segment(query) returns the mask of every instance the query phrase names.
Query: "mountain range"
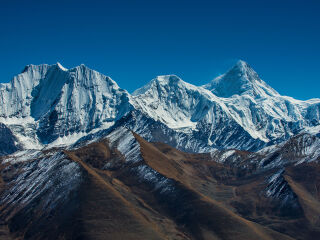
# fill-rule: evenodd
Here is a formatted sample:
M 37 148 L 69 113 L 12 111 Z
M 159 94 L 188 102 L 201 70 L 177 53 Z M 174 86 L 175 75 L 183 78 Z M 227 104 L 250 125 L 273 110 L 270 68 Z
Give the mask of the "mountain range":
M 280 94 L 261 79 L 248 63 L 240 60 L 229 71 L 202 86 L 196 86 L 185 82 L 176 75 L 158 76 L 131 94 L 121 88 L 110 78 L 83 65 L 68 70 L 58 63 L 53 65 L 28 65 L 8 83 L 0 84 L 0 183 L 0 238 L 7 239 L 316 239 L 320 237 L 320 166 L 320 99 L 298 100 Z
M 191 152 L 201 152 L 210 148 L 235 148 L 243 150 L 255 150 L 284 141 L 301 132 L 312 132 L 320 126 L 320 99 L 313 99 L 306 101 L 300 101 L 286 96 L 282 96 L 260 79 L 257 73 L 246 63 L 240 60 L 229 71 L 203 86 L 196 86 L 187 83 L 175 75 L 160 76 L 152 80 L 146 85 L 130 94 L 118 86 L 111 78 L 90 69 L 83 65 L 67 70 L 58 63 L 54 65 L 29 65 L 9 83 L 0 85 L 0 120 L 9 127 L 20 142 L 21 148 L 41 148 L 49 144 L 72 143 L 81 137 L 110 127 L 133 111 L 151 120 L 163 124 L 163 128 L 174 131 L 176 135 L 192 138 L 194 142 L 181 144 L 177 138 L 174 147 Z M 156 136 L 149 137 L 148 141 L 157 141 Z M 194 144 L 204 146 L 197 149 Z

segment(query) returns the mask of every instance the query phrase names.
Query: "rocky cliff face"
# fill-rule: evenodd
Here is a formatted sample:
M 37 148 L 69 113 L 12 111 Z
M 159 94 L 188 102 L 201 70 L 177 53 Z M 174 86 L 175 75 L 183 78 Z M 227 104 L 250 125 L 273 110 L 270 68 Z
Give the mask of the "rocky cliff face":
M 106 128 L 112 125 L 116 120 L 120 118 L 130 109 L 129 94 L 124 90 L 120 89 L 116 83 L 108 77 L 90 69 L 83 65 L 69 70 L 63 68 L 60 64 L 52 65 L 27 66 L 22 73 L 17 76 L 8 84 L 2 84 L 0 92 L 0 103 L 3 107 L 0 111 L 1 118 L 10 125 L 19 125 L 26 131 L 31 129 L 25 124 L 31 121 L 34 125 L 32 130 L 36 133 L 39 144 L 48 144 L 58 139 L 78 134 L 80 135 L 102 127 Z M 23 132 L 17 130 L 17 134 L 23 135 L 27 137 Z M 13 131 L 15 131 L 15 126 L 13 126 Z
M 11 154 L 15 152 L 19 149 L 16 137 L 13 134 L 9 128 L 5 125 L 1 123 L 0 124 L 0 156 L 5 155 Z

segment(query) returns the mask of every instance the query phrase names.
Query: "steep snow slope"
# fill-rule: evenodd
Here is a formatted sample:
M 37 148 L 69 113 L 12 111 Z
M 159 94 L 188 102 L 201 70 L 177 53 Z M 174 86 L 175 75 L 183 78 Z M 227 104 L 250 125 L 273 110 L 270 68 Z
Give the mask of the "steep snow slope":
M 202 140 L 207 139 L 208 144 L 221 148 L 236 148 L 248 150 L 255 150 L 265 146 L 281 142 L 307 128 L 312 132 L 315 126 L 320 126 L 320 99 L 314 99 L 307 101 L 300 101 L 286 96 L 282 96 L 260 79 L 257 73 L 244 61 L 239 61 L 234 67 L 225 74 L 215 79 L 210 83 L 201 87 L 194 86 L 183 81 L 175 75 L 159 76 L 143 87 L 135 91 L 132 98 L 135 108 L 143 112 L 152 118 L 165 124 L 170 128 L 192 134 L 196 131 Z
M 296 100 L 290 97 L 282 96 L 260 79 L 257 73 L 246 63 L 240 60 L 237 64 L 226 73 L 211 82 L 203 87 L 220 97 L 221 101 L 225 104 L 230 111 L 232 115 L 246 130 L 255 135 L 260 139 L 267 142 L 280 142 L 308 127 L 313 127 L 320 124 L 320 99 L 314 99 L 306 101 L 302 101 Z
M 159 76 L 151 81 L 145 86 L 137 90 L 133 93 L 135 102 L 135 106 L 136 108 L 145 112 L 154 119 L 162 122 L 166 124 L 171 128 L 189 128 L 194 129 L 198 120 L 207 114 L 210 107 L 214 101 L 220 101 L 208 91 L 196 87 L 183 81 L 175 75 L 167 75 L 165 76 Z
M 25 67 L 21 74 L 16 76 L 8 83 L 0 85 L 0 102 L 1 106 L 0 111 L 0 118 L 16 118 L 27 117 L 31 115 L 30 107 L 33 96 L 32 97 L 33 90 L 39 83 L 41 79 L 45 78 L 48 71 L 51 67 L 52 70 L 57 69 L 57 72 L 59 72 L 57 65 L 51 66 L 45 64 L 36 66 L 34 65 L 29 65 Z
M 255 131 L 249 128 L 244 128 L 241 124 L 241 119 L 237 118 L 221 99 L 217 97 L 209 91 L 199 87 L 186 83 L 176 76 L 171 75 L 161 76 L 154 79 L 145 86 L 133 93 L 132 101 L 135 108 L 143 112 L 152 118 L 165 124 L 170 128 L 195 135 L 210 145 L 222 148 L 238 148 L 253 149 L 258 148 L 264 145 L 265 139 L 259 139 Z
M 170 128 L 187 133 L 195 135 L 200 139 L 210 145 L 223 148 L 232 147 L 248 148 L 250 149 L 262 145 L 260 140 L 256 140 L 257 137 L 252 134 L 250 135 L 238 122 L 231 114 L 229 110 L 221 100 L 209 91 L 202 88 L 187 83 L 183 81 L 175 75 L 169 75 L 165 76 L 160 76 L 152 80 L 150 83 L 133 93 L 132 101 L 135 108 L 143 112 L 152 118 L 165 124 Z
M 217 105 L 222 108 L 222 111 L 227 113 L 229 111 L 218 98 L 206 90 L 187 83 L 183 81 L 175 75 L 168 75 L 164 76 L 159 76 L 143 87 L 137 90 L 133 94 L 133 98 L 136 109 L 141 110 L 157 121 L 160 121 L 166 124 L 170 128 L 190 131 L 196 129 L 197 122 L 205 118 L 212 118 L 214 114 L 210 111 L 213 105 Z
M 246 94 L 255 97 L 280 96 L 280 94 L 278 93 L 259 78 L 258 74 L 245 62 L 240 59 L 228 72 L 216 78 L 211 82 L 203 86 L 204 88 L 209 90 L 213 92 L 216 96 L 226 98 L 230 97 L 234 95 L 242 95 Z
M 58 63 L 55 65 L 41 65 L 37 66 L 31 65 L 27 66 L 22 73 L 15 77 L 10 83 L 1 85 L 0 94 L 0 105 L 4 107 L 0 109 L 1 121 L 11 125 L 14 132 L 25 137 L 34 138 L 34 136 L 28 136 L 27 131 L 36 132 L 39 142 L 43 144 L 51 143 L 58 138 L 67 136 L 81 132 L 85 133 L 97 128 L 104 127 L 108 127 L 125 114 L 131 107 L 129 100 L 129 94 L 124 90 L 120 89 L 116 83 L 108 77 L 88 68 L 83 65 L 67 70 Z M 26 125 L 27 122 L 34 125 L 31 127 Z M 14 126 L 20 126 L 19 130 Z

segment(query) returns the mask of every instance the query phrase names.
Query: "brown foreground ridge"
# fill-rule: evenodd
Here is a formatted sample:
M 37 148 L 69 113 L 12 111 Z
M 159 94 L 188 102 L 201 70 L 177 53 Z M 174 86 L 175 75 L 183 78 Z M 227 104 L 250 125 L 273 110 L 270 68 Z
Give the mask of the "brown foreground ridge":
M 54 239 L 62 240 L 75 239 L 98 240 L 102 239 L 119 240 L 157 239 L 194 240 L 258 240 L 320 239 L 320 167 L 318 163 L 306 163 L 295 166 L 290 164 L 281 171 L 279 195 L 273 194 L 272 187 L 267 179 L 277 173 L 280 169 L 271 169 L 259 172 L 249 166 L 244 172 L 241 165 L 224 164 L 215 161 L 210 154 L 196 154 L 184 153 L 165 144 L 148 142 L 136 134 L 132 132 L 135 143 L 129 147 L 128 154 L 120 151 L 116 144 L 110 142 L 107 138 L 73 150 L 61 149 L 54 149 L 43 151 L 26 160 L 10 159 L 4 156 L 0 161 L 0 239 Z M 245 159 L 249 152 L 238 152 Z

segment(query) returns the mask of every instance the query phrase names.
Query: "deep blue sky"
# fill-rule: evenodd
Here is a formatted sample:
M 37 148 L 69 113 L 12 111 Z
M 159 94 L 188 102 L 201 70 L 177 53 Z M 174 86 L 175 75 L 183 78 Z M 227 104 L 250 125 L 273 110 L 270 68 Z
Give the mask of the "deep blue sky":
M 320 0 L 253 0 L 216 1 L 162 0 L 143 0 L 85 1 L 61 0 L 49 1 L 1 0 L 0 17 L 0 82 L 7 82 L 22 70 L 25 65 L 46 63 L 53 64 L 59 61 L 68 69 L 82 63 L 112 77 L 120 86 L 130 92 L 148 82 L 157 75 L 166 74 L 176 74 L 188 82 L 198 85 L 208 82 L 231 67 L 239 58 L 247 61 L 267 83 L 284 95 L 289 95 L 299 99 L 306 99 L 320 96 L 320 79 L 319 75 L 320 65 Z

